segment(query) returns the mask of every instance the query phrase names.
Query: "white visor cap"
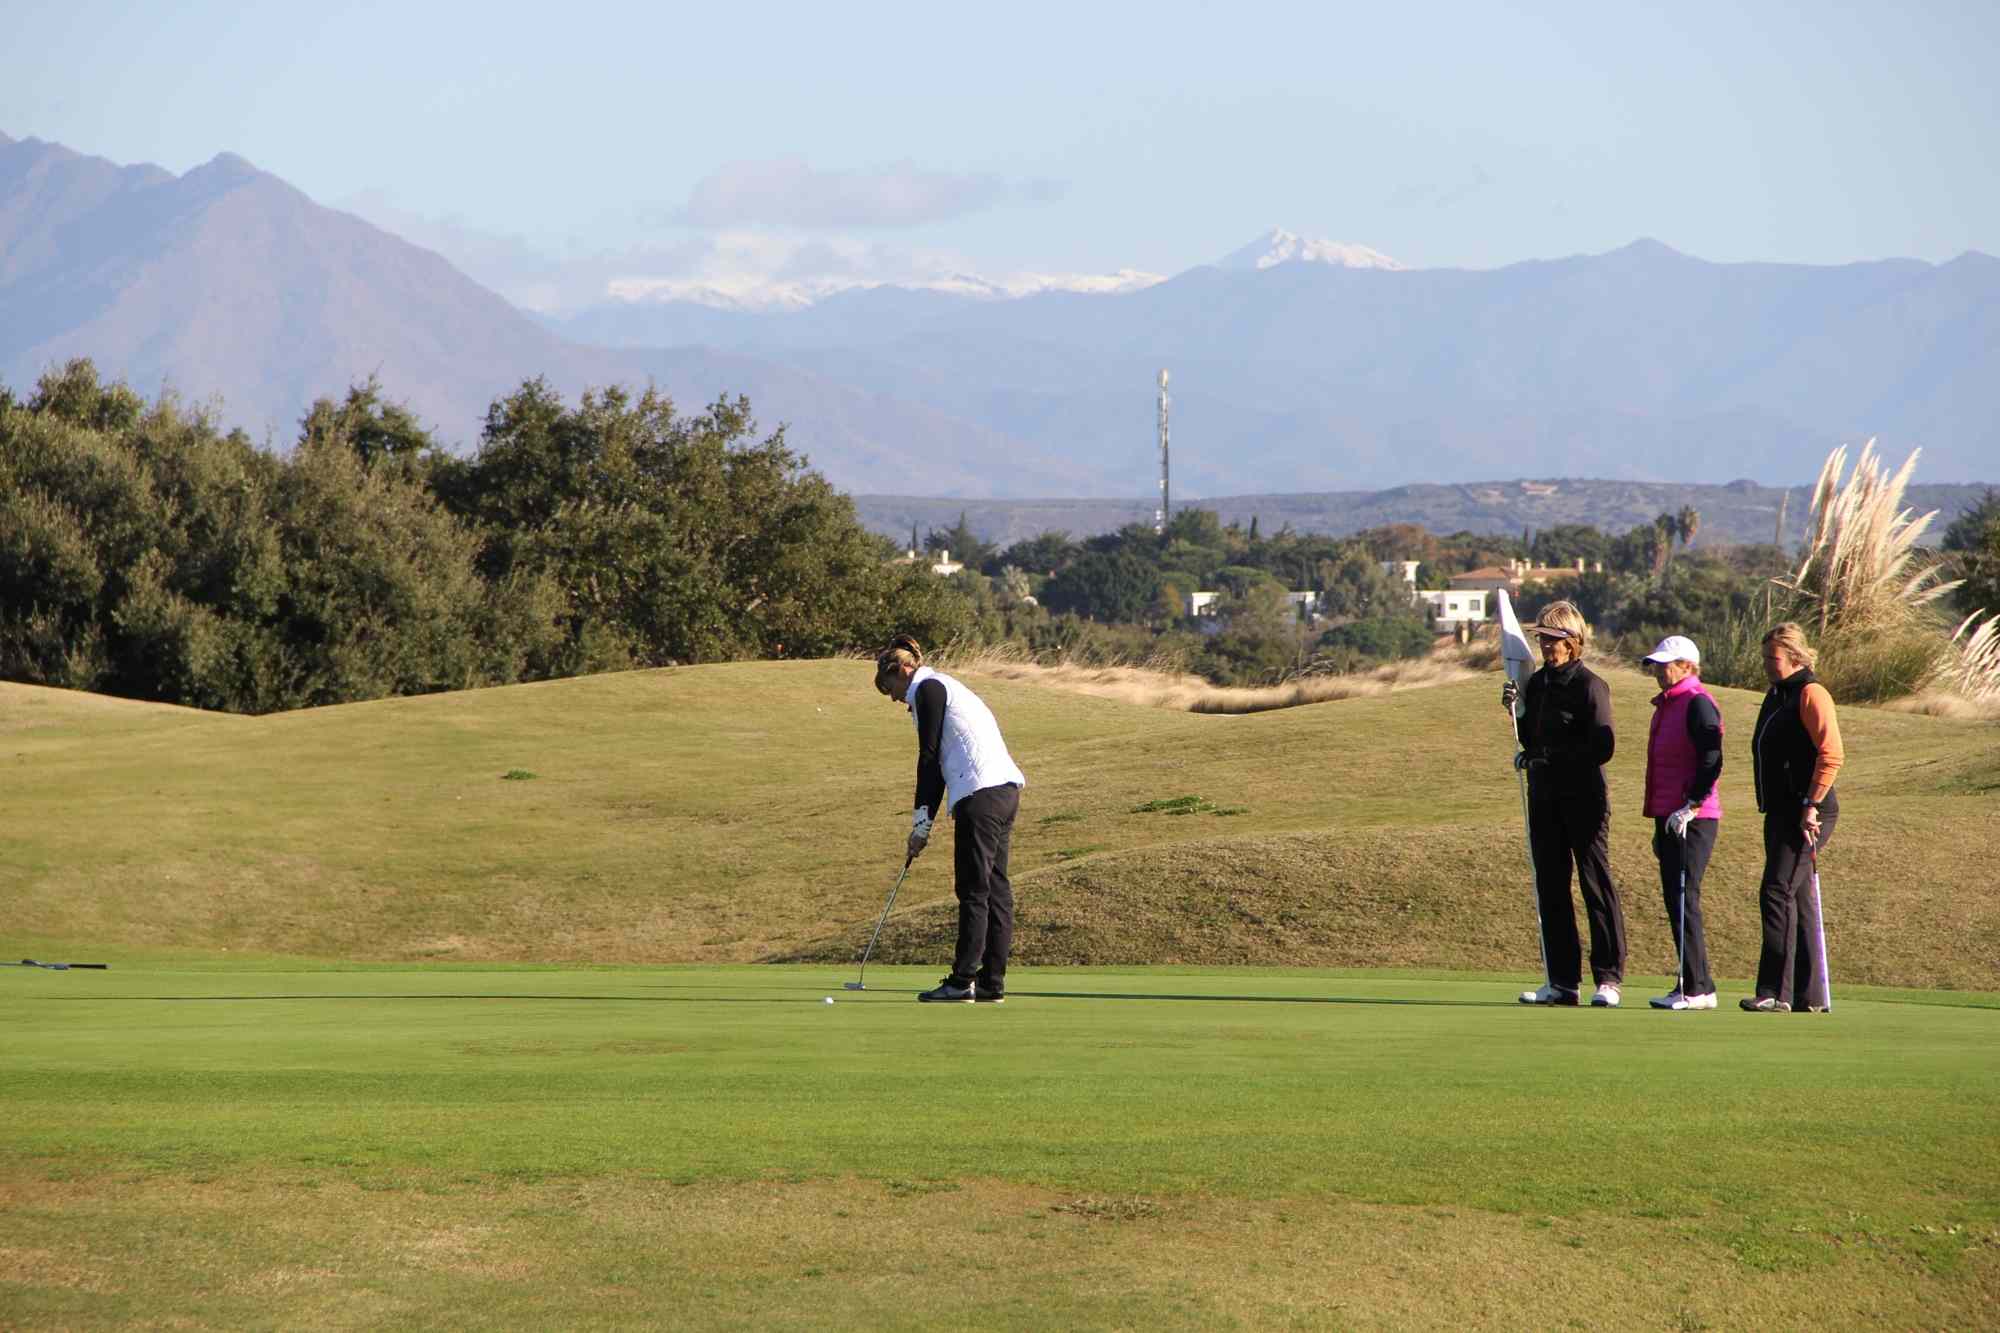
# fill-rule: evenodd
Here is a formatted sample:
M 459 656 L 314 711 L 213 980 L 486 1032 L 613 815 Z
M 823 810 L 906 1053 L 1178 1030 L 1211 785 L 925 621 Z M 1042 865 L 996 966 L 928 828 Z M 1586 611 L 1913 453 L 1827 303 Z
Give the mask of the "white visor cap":
M 1684 636 L 1675 635 L 1662 639 L 1652 652 L 1642 659 L 1643 661 L 1663 664 L 1678 661 L 1684 661 L 1696 666 L 1700 665 L 1700 651 L 1692 640 Z

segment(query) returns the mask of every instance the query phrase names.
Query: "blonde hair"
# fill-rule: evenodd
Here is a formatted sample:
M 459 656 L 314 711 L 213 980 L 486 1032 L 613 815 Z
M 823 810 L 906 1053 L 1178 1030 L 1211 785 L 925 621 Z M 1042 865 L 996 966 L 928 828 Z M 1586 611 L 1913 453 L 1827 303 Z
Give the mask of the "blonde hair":
M 1775 626 L 1767 632 L 1762 641 L 1763 645 L 1778 647 L 1807 669 L 1812 669 L 1816 662 L 1816 652 L 1808 643 L 1802 626 L 1795 622 L 1785 622 Z
M 1570 600 L 1558 600 L 1543 608 L 1536 619 L 1535 625 L 1568 631 L 1571 636 L 1569 640 L 1575 644 L 1579 661 L 1583 657 L 1589 634 L 1589 628 L 1578 607 Z
M 904 668 L 915 669 L 923 664 L 923 651 L 914 636 L 898 635 L 876 657 L 875 686 L 880 693 L 889 695 L 889 682 Z

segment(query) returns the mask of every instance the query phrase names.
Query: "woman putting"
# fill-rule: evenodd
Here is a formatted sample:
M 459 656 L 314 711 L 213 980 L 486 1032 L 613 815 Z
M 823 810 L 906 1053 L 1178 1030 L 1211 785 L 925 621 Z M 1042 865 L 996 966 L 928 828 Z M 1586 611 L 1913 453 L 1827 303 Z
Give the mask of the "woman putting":
M 879 692 L 909 708 L 917 729 L 918 747 L 915 804 L 907 854 L 913 861 L 926 847 L 941 800 L 955 819 L 954 886 L 959 906 L 956 952 L 951 973 L 936 987 L 917 996 L 921 1002 L 1003 1003 L 1006 970 L 1013 934 L 1013 897 L 1007 871 L 1010 838 L 1025 777 L 1009 754 L 994 716 L 981 699 L 962 683 L 923 664 L 923 652 L 914 637 L 897 636 L 876 658 L 875 685 Z

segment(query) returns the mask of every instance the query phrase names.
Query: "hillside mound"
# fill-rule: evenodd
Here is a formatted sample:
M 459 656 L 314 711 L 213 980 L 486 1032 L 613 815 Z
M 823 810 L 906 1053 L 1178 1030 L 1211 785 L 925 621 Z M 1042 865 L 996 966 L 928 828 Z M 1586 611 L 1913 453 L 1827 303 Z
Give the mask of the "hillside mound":
M 856 958 L 901 863 L 915 752 L 907 714 L 873 692 L 866 663 L 784 662 L 678 668 L 241 718 L 0 684 L 0 761 L 8 764 L 10 811 L 0 841 L 11 897 L 1 954 L 623 964 Z M 1199 715 L 967 672 L 998 715 L 1029 780 L 1013 845 L 1021 964 L 1428 965 L 1533 972 L 1538 965 L 1509 729 L 1491 678 L 1243 715 Z M 2000 757 L 1994 725 L 1847 708 L 1844 820 L 1822 866 L 1836 980 L 1994 988 L 2000 975 L 2000 905 L 1987 890 Z M 1613 867 L 1627 903 L 1634 974 L 1665 972 L 1673 955 L 1638 799 L 1651 683 L 1607 667 L 1622 742 L 1613 764 Z M 1706 892 L 1718 971 L 1741 978 L 1754 962 L 1759 836 L 1745 751 L 1758 696 L 1719 690 L 1728 731 L 1724 830 Z M 912 872 L 876 953 L 883 962 L 942 962 L 954 912 L 946 834 Z

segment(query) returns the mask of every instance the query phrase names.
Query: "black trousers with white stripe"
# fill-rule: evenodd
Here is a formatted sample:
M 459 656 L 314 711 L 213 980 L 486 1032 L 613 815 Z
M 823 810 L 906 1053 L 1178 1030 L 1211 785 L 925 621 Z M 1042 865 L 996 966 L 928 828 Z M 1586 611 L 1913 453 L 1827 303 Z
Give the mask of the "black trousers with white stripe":
M 951 980 L 958 985 L 974 984 L 980 994 L 1004 994 L 1007 963 L 1012 947 L 1014 902 L 1007 870 L 1012 828 L 1018 811 L 1019 787 L 1008 783 L 979 790 L 953 806 L 955 893 L 959 904 L 957 939 Z

